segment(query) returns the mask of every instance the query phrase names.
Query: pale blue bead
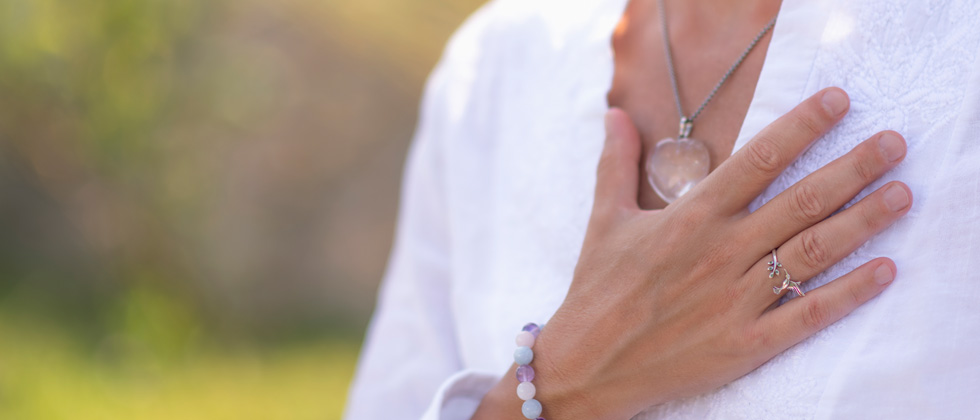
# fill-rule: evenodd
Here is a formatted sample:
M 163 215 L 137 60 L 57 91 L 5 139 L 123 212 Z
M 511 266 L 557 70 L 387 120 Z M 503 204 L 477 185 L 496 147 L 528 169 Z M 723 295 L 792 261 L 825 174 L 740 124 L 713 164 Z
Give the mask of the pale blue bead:
M 516 349 L 514 353 L 514 359 L 516 364 L 521 365 L 526 365 L 530 364 L 533 359 L 533 352 L 530 347 L 522 346 Z
M 529 399 L 523 403 L 522 408 L 522 414 L 528 419 L 533 420 L 537 418 L 541 415 L 542 410 L 542 406 L 540 402 L 535 399 Z

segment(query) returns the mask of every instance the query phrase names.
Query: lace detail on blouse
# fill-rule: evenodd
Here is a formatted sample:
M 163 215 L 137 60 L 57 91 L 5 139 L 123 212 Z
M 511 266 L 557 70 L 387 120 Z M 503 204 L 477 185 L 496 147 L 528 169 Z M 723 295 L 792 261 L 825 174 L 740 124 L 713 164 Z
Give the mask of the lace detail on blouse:
M 922 154 L 922 149 L 943 147 L 952 135 L 954 119 L 959 115 L 980 43 L 980 33 L 977 29 L 980 15 L 980 2 L 966 0 L 907 2 L 884 0 L 838 1 L 828 18 L 803 98 L 827 86 L 841 86 L 851 97 L 851 109 L 845 120 L 817 142 L 780 176 L 753 205 L 757 208 L 814 171 L 841 156 L 877 132 L 890 129 L 904 134 L 909 146 L 906 161 L 890 173 L 873 183 L 847 205 L 853 204 L 895 178 L 907 182 L 920 200 L 926 189 L 922 177 L 911 177 L 903 169 L 918 159 L 934 159 L 937 153 Z M 836 371 L 834 361 L 854 350 L 847 342 L 870 326 L 873 300 L 852 314 L 773 359 L 755 371 L 713 393 L 652 408 L 639 415 L 637 419 L 811 419 L 818 415 L 825 389 Z M 898 240 L 920 214 L 914 205 L 908 215 L 889 231 L 873 239 L 824 273 L 804 283 L 803 288 L 807 292 L 847 273 L 874 258 L 888 254 L 888 240 Z M 760 80 L 760 90 L 767 81 Z

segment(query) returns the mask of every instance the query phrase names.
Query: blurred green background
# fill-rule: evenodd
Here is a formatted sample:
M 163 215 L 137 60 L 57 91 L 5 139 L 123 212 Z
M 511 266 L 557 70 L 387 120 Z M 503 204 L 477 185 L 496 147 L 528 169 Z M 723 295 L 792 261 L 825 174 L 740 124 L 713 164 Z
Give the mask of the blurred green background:
M 414 125 L 422 84 L 453 29 L 482 2 L 475 0 L 0 0 L 0 420 L 94 419 L 339 419 L 358 351 L 391 242 L 401 168 Z

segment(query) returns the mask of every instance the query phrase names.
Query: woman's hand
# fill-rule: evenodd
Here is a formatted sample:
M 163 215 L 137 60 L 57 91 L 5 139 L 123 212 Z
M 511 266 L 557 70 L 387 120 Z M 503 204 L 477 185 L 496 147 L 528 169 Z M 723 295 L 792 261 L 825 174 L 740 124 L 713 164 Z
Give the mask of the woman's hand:
M 534 347 L 537 397 L 544 407 L 543 417 L 554 419 L 627 419 L 650 406 L 683 397 L 704 393 L 737 379 L 783 351 L 839 319 L 883 290 L 895 276 L 895 264 L 887 258 L 875 259 L 836 280 L 781 305 L 772 287 L 781 285 L 785 275 L 769 278 L 767 270 L 771 250 L 777 247 L 779 260 L 795 281 L 804 282 L 827 269 L 908 211 L 912 194 L 902 182 L 891 182 L 844 211 L 831 215 L 872 182 L 899 163 L 905 154 L 905 142 L 896 132 L 881 132 L 785 191 L 751 214 L 746 206 L 813 142 L 841 119 L 848 109 L 848 98 L 839 88 L 822 90 L 765 129 L 691 191 L 663 210 L 641 210 L 637 203 L 641 146 L 638 134 L 625 113 L 613 108 L 606 116 L 607 138 L 599 165 L 594 208 L 573 281 L 565 301 L 541 333 Z M 519 413 L 521 402 L 514 393 L 517 383 L 512 370 L 484 400 L 474 419 L 498 411 L 512 417 Z

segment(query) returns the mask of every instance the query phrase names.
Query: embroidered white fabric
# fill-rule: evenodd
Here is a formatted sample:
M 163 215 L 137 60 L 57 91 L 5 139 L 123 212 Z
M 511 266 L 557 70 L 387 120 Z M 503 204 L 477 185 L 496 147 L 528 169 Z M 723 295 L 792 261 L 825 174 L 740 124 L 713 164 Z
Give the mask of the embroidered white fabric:
M 454 37 L 427 87 L 419 126 L 406 170 L 396 241 L 345 413 L 348 420 L 415 418 L 451 420 L 469 418 L 482 397 L 512 363 L 513 337 L 525 322 L 546 322 L 565 297 L 585 232 L 595 182 L 594 171 L 603 142 L 603 115 L 613 70 L 610 36 L 627 0 L 495 0 L 476 13 Z M 639 414 L 636 419 L 716 419 L 975 418 L 980 415 L 975 400 L 980 391 L 980 140 L 980 2 L 969 0 L 784 0 L 756 91 L 735 147 L 739 148 L 766 125 L 821 88 L 834 85 L 846 89 L 852 100 L 851 112 L 840 125 L 816 143 L 752 204 L 752 210 L 879 130 L 894 129 L 908 138 L 907 160 L 865 191 L 872 191 L 891 179 L 907 182 L 914 194 L 913 208 L 907 216 L 803 288 L 813 289 L 880 255 L 893 258 L 898 266 L 898 278 L 883 294 L 840 321 L 727 386 L 707 394 L 654 407 Z

